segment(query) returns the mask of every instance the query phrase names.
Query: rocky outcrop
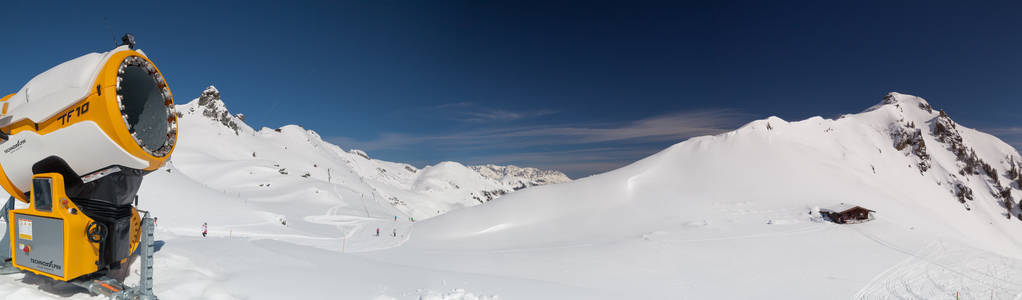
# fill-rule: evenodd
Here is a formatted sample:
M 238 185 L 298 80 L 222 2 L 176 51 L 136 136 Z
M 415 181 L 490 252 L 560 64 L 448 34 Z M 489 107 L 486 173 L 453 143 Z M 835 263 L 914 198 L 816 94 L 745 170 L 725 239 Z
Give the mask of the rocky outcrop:
M 999 166 L 1007 170 L 1004 175 L 1009 181 L 1003 181 L 997 167 L 984 160 L 965 140 L 958 124 L 943 110 L 937 110 L 936 116 L 932 113 L 936 110 L 928 103 L 920 98 L 896 93 L 887 94 L 880 106 L 889 105 L 895 106 L 902 119 L 891 125 L 890 134 L 894 147 L 900 151 L 905 151 L 919 158 L 918 168 L 924 175 L 934 164 L 932 151 L 947 150 L 954 159 L 951 164 L 944 164 L 943 169 L 953 172 L 944 179 L 949 185 L 950 191 L 966 209 L 970 209 L 968 202 L 977 199 L 974 189 L 986 187 L 993 198 L 1000 203 L 1008 211 L 1005 215 L 1009 218 L 1013 215 L 1022 215 L 1012 196 L 1012 189 L 1022 189 L 1022 168 L 1011 156 L 1000 162 L 1008 164 Z M 928 128 L 917 128 L 916 122 L 928 124 Z M 932 148 L 927 147 L 927 138 L 936 145 Z M 917 108 L 923 112 L 909 112 L 904 110 Z M 970 186 L 969 182 L 986 184 Z
M 901 151 L 909 148 L 910 153 L 916 156 L 919 160 L 917 166 L 920 172 L 925 172 L 931 167 L 930 162 L 930 156 L 927 150 L 925 141 L 922 136 L 922 131 L 916 127 L 914 122 L 909 122 L 904 125 L 894 127 L 891 131 L 891 135 L 894 142 L 894 146 L 897 150 Z
M 210 86 L 203 91 L 198 99 L 198 109 L 201 109 L 201 114 L 206 117 L 222 124 L 222 125 L 231 129 L 237 134 L 239 133 L 239 123 L 242 123 L 244 119 L 244 115 L 240 114 L 236 116 L 230 114 L 227 109 L 220 96 L 220 92 L 213 86 Z

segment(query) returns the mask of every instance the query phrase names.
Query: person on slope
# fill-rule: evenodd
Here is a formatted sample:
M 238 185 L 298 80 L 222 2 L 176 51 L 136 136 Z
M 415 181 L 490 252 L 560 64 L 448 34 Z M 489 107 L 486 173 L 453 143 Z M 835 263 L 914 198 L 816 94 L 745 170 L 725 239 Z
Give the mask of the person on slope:
M 396 228 L 394 228 L 393 231 L 392 235 L 394 236 L 392 237 L 396 237 Z
M 379 237 L 380 235 L 380 230 L 379 226 L 376 230 L 376 236 Z
M 202 226 L 202 236 L 205 238 L 207 235 L 207 224 L 205 221 Z

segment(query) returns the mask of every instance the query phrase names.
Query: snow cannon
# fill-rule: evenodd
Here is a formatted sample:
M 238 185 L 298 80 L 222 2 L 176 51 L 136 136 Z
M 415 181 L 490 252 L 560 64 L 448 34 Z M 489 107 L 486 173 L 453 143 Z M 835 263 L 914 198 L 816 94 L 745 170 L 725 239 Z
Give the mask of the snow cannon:
M 46 71 L 32 79 L 18 92 L 0 99 L 2 114 L 0 122 L 0 185 L 13 196 L 27 202 L 32 175 L 49 172 L 61 173 L 69 185 L 75 185 L 112 167 L 119 170 L 101 177 L 112 176 L 129 181 L 137 181 L 144 172 L 156 170 L 168 160 L 176 144 L 177 124 L 172 95 L 160 71 L 142 52 L 122 46 L 109 52 L 88 54 L 63 63 Z M 116 199 L 116 204 L 126 204 L 125 199 Z
M 60 64 L 34 77 L 17 92 L 0 99 L 0 184 L 12 197 L 2 214 L 8 221 L 7 241 L 10 253 L 0 253 L 15 268 L 58 280 L 66 281 L 103 273 L 124 263 L 138 247 L 142 230 L 136 195 L 144 175 L 163 166 L 173 153 L 177 136 L 177 118 L 172 94 L 161 72 L 142 51 L 135 51 L 133 40 L 106 53 L 91 53 Z M 28 203 L 28 208 L 13 209 L 13 198 Z

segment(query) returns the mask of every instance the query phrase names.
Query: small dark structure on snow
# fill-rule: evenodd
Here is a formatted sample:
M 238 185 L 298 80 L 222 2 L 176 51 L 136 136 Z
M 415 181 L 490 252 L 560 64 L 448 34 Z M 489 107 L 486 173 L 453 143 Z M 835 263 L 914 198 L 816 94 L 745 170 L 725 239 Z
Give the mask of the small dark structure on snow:
M 868 221 L 872 219 L 871 213 L 875 211 L 859 206 L 841 203 L 840 205 L 827 209 L 821 209 L 820 211 L 822 215 L 833 222 L 841 224 L 853 223 L 860 223 Z

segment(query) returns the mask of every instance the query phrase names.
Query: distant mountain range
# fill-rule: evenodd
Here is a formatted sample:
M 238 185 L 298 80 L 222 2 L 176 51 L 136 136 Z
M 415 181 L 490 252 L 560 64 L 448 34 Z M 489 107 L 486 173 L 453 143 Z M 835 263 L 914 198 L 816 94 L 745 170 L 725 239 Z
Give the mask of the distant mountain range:
M 196 160 L 204 161 L 196 168 L 206 168 L 212 165 L 229 164 L 233 170 L 224 170 L 232 173 L 242 171 L 252 173 L 216 186 L 226 190 L 247 189 L 265 181 L 263 189 L 273 190 L 283 183 L 271 183 L 279 178 L 299 178 L 311 186 L 320 183 L 338 184 L 357 191 L 366 198 L 393 206 L 402 214 L 419 219 L 424 219 L 456 209 L 480 204 L 518 190 L 533 186 L 569 182 L 570 178 L 558 171 L 491 165 L 467 167 L 457 162 L 443 162 L 420 169 L 408 164 L 378 160 L 361 150 L 353 149 L 346 151 L 322 139 L 316 132 L 294 125 L 274 129 L 264 128 L 255 131 L 245 123 L 244 114 L 231 114 L 216 87 L 210 86 L 191 102 L 177 106 L 182 132 L 178 147 L 172 161 L 183 172 L 201 182 L 214 182 L 225 180 L 222 173 L 210 174 L 188 167 Z M 268 168 L 276 171 L 267 176 L 260 175 Z

